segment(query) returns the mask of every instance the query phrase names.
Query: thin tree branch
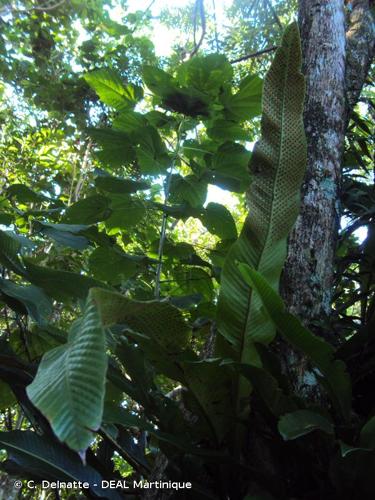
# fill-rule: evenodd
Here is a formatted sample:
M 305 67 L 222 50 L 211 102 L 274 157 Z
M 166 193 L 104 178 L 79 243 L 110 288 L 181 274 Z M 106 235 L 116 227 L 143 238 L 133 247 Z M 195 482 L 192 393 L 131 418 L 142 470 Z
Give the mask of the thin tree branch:
M 198 51 L 202 43 L 206 33 L 206 21 L 204 5 L 204 0 L 197 0 L 196 3 L 195 11 L 194 28 L 194 42 L 195 46 L 193 50 L 190 55 L 191 59 Z M 201 35 L 199 40 L 196 44 L 195 38 L 196 28 L 197 14 L 197 10 L 199 9 L 201 24 Z
M 216 11 L 216 7 L 215 0 L 212 0 L 213 13 L 214 27 L 215 42 L 216 46 L 216 51 L 219 52 L 219 43 L 217 26 Z
M 273 17 L 280 30 L 283 31 L 283 27 L 278 16 L 274 7 L 273 6 L 271 1 L 270 0 L 266 0 L 266 2 L 268 6 L 271 11 Z
M 33 6 L 27 9 L 24 9 L 20 10 L 16 9 L 10 4 L 6 5 L 0 13 L 0 15 L 2 15 L 9 9 L 10 12 L 21 13 L 26 13 L 34 11 L 51 11 L 59 7 L 64 4 L 66 0 L 60 0 L 53 4 L 48 3 L 47 1 L 45 5 L 35 6 Z
M 156 0 L 151 0 L 150 4 L 147 6 L 144 12 L 145 15 L 150 9 L 151 9 L 154 4 Z
M 162 263 L 164 247 L 166 236 L 166 232 L 168 215 L 164 211 L 162 218 L 162 222 L 160 236 L 158 251 L 158 262 L 156 270 L 155 285 L 155 292 L 154 294 L 156 299 L 160 299 L 160 280 L 162 268 Z M 166 180 L 164 193 L 164 205 L 168 202 L 171 181 L 173 170 L 173 165 L 172 165 L 167 175 Z
M 90 153 L 91 151 L 92 146 L 92 142 L 93 141 L 89 140 L 85 151 L 81 169 L 79 179 L 77 183 L 74 195 L 74 201 L 78 201 L 83 185 L 85 181 L 89 166 Z
M 246 55 L 240 57 L 229 62 L 232 64 L 235 64 L 239 62 L 245 61 L 249 59 L 255 58 L 274 51 L 279 47 L 277 46 L 272 46 L 265 49 Z

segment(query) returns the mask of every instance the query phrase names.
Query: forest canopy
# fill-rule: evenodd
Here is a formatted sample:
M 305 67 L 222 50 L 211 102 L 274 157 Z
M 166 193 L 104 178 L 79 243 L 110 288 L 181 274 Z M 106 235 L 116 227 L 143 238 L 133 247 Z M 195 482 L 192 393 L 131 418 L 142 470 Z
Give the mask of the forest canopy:
M 13 0 L 0 5 L 0 498 L 175 498 L 248 500 L 373 498 L 375 457 L 375 284 L 374 98 L 374 7 L 370 1 L 242 0 L 182 0 L 178 2 L 107 0 Z

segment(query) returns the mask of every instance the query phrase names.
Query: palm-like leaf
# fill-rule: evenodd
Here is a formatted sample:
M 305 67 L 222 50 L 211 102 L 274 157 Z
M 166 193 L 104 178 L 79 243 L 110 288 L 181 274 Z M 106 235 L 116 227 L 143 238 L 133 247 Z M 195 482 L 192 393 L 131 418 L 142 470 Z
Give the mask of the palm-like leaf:
M 83 317 L 74 323 L 69 335 L 68 343 L 52 350 L 45 354 L 41 362 L 35 380 L 27 387 L 27 393 L 30 399 L 49 421 L 56 436 L 74 450 L 84 453 L 93 438 L 93 432 L 100 427 L 102 417 L 107 363 L 105 348 L 105 336 L 98 311 L 93 300 L 89 297 Z

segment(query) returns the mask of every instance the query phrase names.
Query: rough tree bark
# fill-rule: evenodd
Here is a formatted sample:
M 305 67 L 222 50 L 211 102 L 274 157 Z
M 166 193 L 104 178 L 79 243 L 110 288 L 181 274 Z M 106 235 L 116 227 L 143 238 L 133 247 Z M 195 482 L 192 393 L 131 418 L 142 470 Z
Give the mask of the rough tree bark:
M 307 171 L 302 190 L 300 214 L 289 239 L 288 255 L 283 274 L 281 288 L 284 299 L 290 311 L 300 317 L 305 324 L 319 331 L 318 325 L 330 314 L 334 271 L 334 256 L 339 226 L 340 210 L 339 203 L 342 155 L 347 124 L 350 111 L 357 101 L 369 69 L 374 50 L 374 28 L 368 0 L 353 0 L 345 7 L 344 0 L 299 0 L 299 21 L 301 33 L 303 57 L 303 69 L 306 79 L 306 96 L 304 118 L 308 149 Z M 304 360 L 288 352 L 289 372 L 294 372 L 294 377 L 300 389 L 307 384 L 316 385 L 313 379 L 304 368 Z M 345 9 L 349 13 L 346 20 Z
M 294 229 L 290 236 L 287 261 L 284 269 L 283 284 L 284 297 L 291 312 L 296 314 L 309 324 L 329 313 L 331 301 L 331 289 L 333 277 L 333 258 L 339 218 L 338 196 L 339 192 L 341 160 L 345 133 L 345 61 L 346 57 L 344 0 L 324 0 L 318 1 L 300 0 L 299 15 L 303 56 L 303 71 L 306 77 L 306 95 L 304 119 L 308 148 L 308 158 L 306 175 L 302 190 L 301 210 Z

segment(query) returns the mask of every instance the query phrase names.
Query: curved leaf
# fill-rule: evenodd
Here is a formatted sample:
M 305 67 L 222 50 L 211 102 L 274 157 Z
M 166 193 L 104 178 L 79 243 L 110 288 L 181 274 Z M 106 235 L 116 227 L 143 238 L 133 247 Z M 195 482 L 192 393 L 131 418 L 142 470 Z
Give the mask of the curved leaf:
M 52 303 L 49 297 L 47 297 L 41 289 L 33 285 L 24 286 L 16 284 L 8 280 L 0 279 L 0 290 L 5 294 L 13 298 L 22 303 L 33 320 L 42 325 L 46 323 L 48 318 L 52 312 Z
M 90 270 L 96 278 L 116 284 L 131 277 L 143 266 L 148 262 L 147 257 L 127 254 L 120 249 L 115 247 L 97 247 L 91 254 L 89 258 L 89 266 Z
M 124 179 L 111 176 L 98 176 L 95 180 L 96 187 L 110 193 L 126 194 L 127 193 L 134 193 L 139 190 L 143 190 L 151 188 L 149 184 L 143 181 L 137 181 L 129 179 Z
M 131 85 L 123 85 L 120 75 L 111 69 L 99 69 L 83 75 L 86 81 L 97 93 L 103 103 L 120 111 L 133 106 L 137 101 L 136 89 Z
M 27 394 L 33 403 L 49 421 L 56 436 L 74 450 L 84 453 L 94 437 L 93 431 L 99 429 L 102 417 L 107 363 L 107 356 L 105 350 L 105 336 L 98 310 L 93 300 L 89 297 L 82 319 L 76 321 L 71 328 L 67 344 L 57 347 L 44 355 L 38 369 L 35 379 L 27 388 Z
M 344 363 L 340 360 L 334 358 L 334 348 L 328 343 L 321 338 L 316 336 L 301 324 L 299 319 L 286 311 L 282 300 L 262 275 L 247 265 L 239 264 L 239 270 L 247 284 L 255 289 L 263 304 L 267 314 L 281 334 L 295 347 L 301 350 L 307 356 L 319 371 L 318 378 L 323 382 L 329 393 L 334 403 L 345 419 L 350 418 L 351 398 L 351 382 Z
M 211 233 L 217 235 L 223 239 L 237 239 L 237 231 L 235 223 L 233 218 L 229 210 L 225 206 L 218 203 L 210 202 L 204 210 L 200 218 L 202 222 Z
M 167 302 L 154 301 L 144 302 L 132 300 L 118 293 L 98 288 L 94 288 L 90 293 L 97 306 L 101 316 L 102 323 L 104 327 L 110 326 L 116 324 L 123 324 L 135 331 L 154 339 L 161 346 L 168 352 L 175 354 L 181 352 L 187 347 L 190 336 L 190 330 L 180 310 L 173 306 Z
M 254 342 L 267 343 L 273 339 L 275 330 L 271 324 L 264 319 L 260 312 L 260 300 L 242 278 L 235 262 L 244 262 L 259 270 L 269 281 L 273 288 L 277 288 L 280 274 L 286 255 L 286 239 L 298 213 L 300 188 L 305 169 L 306 157 L 306 147 L 302 115 L 304 95 L 304 79 L 301 73 L 301 53 L 298 29 L 296 24 L 292 24 L 285 32 L 282 44 L 277 53 L 265 80 L 263 97 L 262 137 L 255 147 L 250 163 L 252 181 L 248 195 L 248 207 L 249 213 L 240 236 L 229 252 L 222 273 L 221 281 L 222 285 L 218 305 L 218 330 L 233 349 L 233 354 L 237 361 L 244 363 L 260 363 L 254 347 Z M 222 340 L 219 344 L 219 351 L 228 349 Z
M 17 238 L 13 237 L 11 233 L 4 231 L 0 231 L 0 260 L 1 264 L 2 264 L 18 274 L 24 274 L 24 268 L 18 256 L 21 248 L 21 243 Z
M 70 300 L 73 298 L 78 298 L 85 299 L 87 296 L 90 288 L 100 286 L 107 286 L 90 277 L 71 272 L 58 270 L 53 269 L 36 265 L 30 261 L 26 261 L 26 266 L 28 273 L 28 278 L 35 284 L 46 291 L 50 296 L 55 298 L 58 300 Z
M 94 195 L 80 200 L 73 204 L 67 209 L 63 219 L 65 222 L 75 224 L 84 224 L 89 225 L 106 219 L 111 215 L 111 211 L 109 208 L 110 200 L 102 195 Z
M 334 435 L 334 428 L 331 421 L 319 414 L 308 410 L 297 410 L 297 411 L 283 415 L 278 422 L 278 429 L 284 440 L 292 440 L 312 432 L 316 430 L 320 430 L 330 435 Z
M 77 456 L 69 450 L 56 442 L 49 441 L 45 436 L 39 436 L 34 432 L 17 430 L 9 432 L 0 432 L 0 449 L 6 449 L 8 453 L 8 459 L 16 463 L 18 467 L 21 467 L 27 477 L 49 480 L 72 481 L 89 482 L 89 491 L 96 496 L 115 500 L 122 498 L 113 490 L 109 490 L 103 491 L 100 486 L 102 478 L 91 466 L 84 466 Z

